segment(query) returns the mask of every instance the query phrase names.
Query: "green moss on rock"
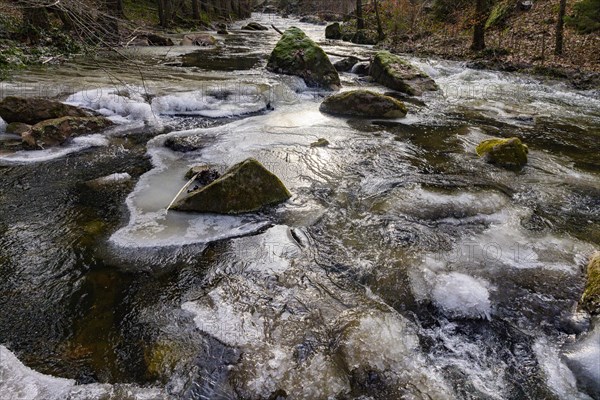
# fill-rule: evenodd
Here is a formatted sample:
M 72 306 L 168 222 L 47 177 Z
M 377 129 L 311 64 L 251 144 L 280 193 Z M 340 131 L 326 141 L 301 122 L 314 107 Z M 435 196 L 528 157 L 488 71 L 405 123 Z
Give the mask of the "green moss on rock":
M 286 201 L 291 195 L 279 178 L 269 171 L 255 159 L 250 158 L 232 167 L 221 177 L 208 185 L 194 191 L 176 203 L 172 208 L 181 211 L 199 212 L 225 214 L 238 214 L 257 211 L 266 206 L 272 205 Z
M 374 80 L 379 83 L 394 90 L 413 95 L 420 95 L 426 91 L 435 91 L 439 89 L 435 81 L 426 74 L 401 58 L 386 51 L 377 52 L 371 64 L 370 73 Z
M 486 140 L 482 142 L 476 147 L 476 151 L 479 156 L 484 158 L 487 162 L 508 168 L 521 169 L 527 162 L 528 147 L 522 143 L 520 139 L 515 137 L 507 139 L 497 138 Z
M 267 69 L 272 72 L 298 76 L 302 77 L 309 87 L 319 87 L 334 90 L 338 89 L 341 85 L 338 73 L 323 50 L 302 31 L 299 28 L 293 27 L 285 31 L 282 37 L 277 44 L 271 54 L 267 65 Z
M 596 252 L 591 258 L 587 268 L 587 276 L 585 288 L 580 303 L 580 307 L 593 315 L 600 314 L 600 252 Z
M 401 102 L 391 97 L 370 91 L 366 90 L 354 90 L 333 95 L 325 99 L 320 107 L 321 112 L 338 115 L 372 118 L 401 118 L 405 116 L 407 112 L 405 105 Z

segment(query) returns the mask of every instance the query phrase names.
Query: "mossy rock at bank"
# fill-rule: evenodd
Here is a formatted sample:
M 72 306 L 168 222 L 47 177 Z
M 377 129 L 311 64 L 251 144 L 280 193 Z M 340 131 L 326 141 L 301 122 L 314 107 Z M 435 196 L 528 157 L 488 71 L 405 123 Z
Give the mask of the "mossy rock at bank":
M 486 162 L 507 168 L 519 170 L 525 166 L 527 162 L 528 147 L 522 143 L 520 139 L 515 137 L 515 138 L 504 139 L 500 138 L 489 139 L 482 142 L 476 147 L 476 151 L 479 156 L 484 158 Z
M 172 209 L 181 211 L 226 214 L 238 214 L 257 211 L 266 206 L 280 203 L 285 201 L 292 196 L 278 177 L 269 171 L 255 159 L 250 158 L 233 166 L 220 177 L 208 185 L 193 191 L 174 205 Z
M 267 65 L 267 69 L 272 72 L 290 75 L 294 75 L 303 78 L 308 87 L 318 87 L 336 91 L 341 85 L 338 73 L 323 50 L 302 31 L 299 28 L 293 27 L 286 30 L 272 52 Z
M 87 117 L 91 114 L 80 108 L 62 103 L 58 101 L 41 98 L 26 98 L 9 96 L 0 101 L 0 117 L 7 123 L 19 122 L 31 125 L 36 124 L 45 120 L 69 116 L 72 117 Z
M 354 35 L 351 40 L 352 43 L 366 45 L 375 45 L 378 41 L 376 32 L 366 30 L 358 30 Z
M 401 58 L 386 51 L 377 52 L 371 63 L 370 74 L 374 80 L 379 83 L 394 90 L 406 93 L 413 96 L 420 95 L 424 92 L 429 91 L 437 91 L 439 88 L 435 81 L 425 73 Z
M 587 275 L 585 288 L 580 303 L 580 307 L 591 314 L 596 315 L 600 314 L 600 252 L 596 252 L 591 258 L 587 268 Z
M 338 40 L 342 38 L 341 26 L 339 22 L 335 22 L 327 26 L 325 30 L 325 35 L 326 39 L 331 39 Z
M 34 125 L 29 132 L 23 134 L 22 137 L 27 147 L 32 149 L 43 148 L 60 145 L 71 137 L 87 134 L 97 133 L 115 124 L 106 118 L 102 117 L 71 117 L 67 116 L 43 121 Z
M 354 90 L 333 95 L 325 99 L 320 107 L 320 111 L 330 114 L 348 116 L 371 118 L 401 118 L 405 116 L 407 112 L 405 105 L 401 102 L 391 97 L 370 91 L 366 90 Z

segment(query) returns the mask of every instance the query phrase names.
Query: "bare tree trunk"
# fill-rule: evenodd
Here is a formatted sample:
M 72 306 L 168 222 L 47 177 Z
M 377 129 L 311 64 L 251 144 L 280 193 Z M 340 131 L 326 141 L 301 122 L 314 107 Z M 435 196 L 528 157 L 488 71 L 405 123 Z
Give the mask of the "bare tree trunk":
M 556 36 L 555 51 L 555 55 L 559 56 L 563 54 L 564 30 L 564 19 L 566 11 L 566 0 L 560 0 L 559 5 L 559 13 L 556 28 Z
M 356 12 L 357 26 L 357 30 L 360 30 L 364 29 L 364 22 L 362 6 L 362 0 L 357 0 L 356 3 Z
M 378 40 L 381 41 L 385 38 L 385 36 L 379 12 L 379 0 L 374 0 L 374 5 L 377 23 Z
M 480 51 L 485 49 L 485 25 L 487 18 L 487 7 L 486 0 L 476 0 L 476 20 L 473 33 L 473 41 L 471 46 L 471 50 L 476 51 Z
M 196 20 L 200 20 L 200 9 L 199 0 L 191 0 L 192 11 L 193 19 Z

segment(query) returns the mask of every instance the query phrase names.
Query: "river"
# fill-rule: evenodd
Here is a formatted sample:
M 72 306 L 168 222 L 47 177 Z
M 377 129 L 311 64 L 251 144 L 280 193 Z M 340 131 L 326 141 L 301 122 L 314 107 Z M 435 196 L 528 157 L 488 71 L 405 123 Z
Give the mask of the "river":
M 263 67 L 279 36 L 276 32 L 241 32 L 242 20 L 225 36 L 216 35 L 218 47 L 139 47 L 24 71 L 2 84 L 2 94 L 45 95 L 99 111 L 119 124 L 106 133 L 79 138 L 64 148 L 0 155 L 0 398 L 29 400 L 90 399 L 581 399 L 600 398 L 600 323 L 575 310 L 585 281 L 583 271 L 589 255 L 600 246 L 600 96 L 597 91 L 578 92 L 559 82 L 544 82 L 526 75 L 468 69 L 460 62 L 407 57 L 411 62 L 432 76 L 443 90 L 422 96 L 423 104 L 411 104 L 405 119 L 385 121 L 338 118 L 318 112 L 325 93 L 307 88 L 300 78 L 271 74 Z M 253 156 L 280 177 L 293 195 L 286 204 L 242 217 L 165 212 L 168 204 L 185 182 L 184 174 L 193 164 L 210 164 L 222 169 Z M 481 139 L 518 136 L 530 146 L 529 163 L 521 172 L 503 170 L 479 160 L 474 149 Z M 368 58 L 373 48 L 324 40 L 324 27 L 257 13 L 252 20 L 281 27 L 299 26 L 328 52 Z M 382 92 L 386 90 L 353 73 L 342 73 L 343 88 L 363 87 Z M 184 137 L 202 146 L 187 154 L 166 148 L 165 141 Z M 114 183 L 98 187 L 85 184 L 89 180 L 112 175 Z M 331 142 L 327 147 L 310 147 L 320 137 Z

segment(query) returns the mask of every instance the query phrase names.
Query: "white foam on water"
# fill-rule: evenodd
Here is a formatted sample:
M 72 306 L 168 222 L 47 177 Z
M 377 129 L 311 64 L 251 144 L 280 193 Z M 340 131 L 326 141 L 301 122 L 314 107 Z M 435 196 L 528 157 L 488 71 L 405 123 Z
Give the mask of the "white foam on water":
M 491 319 L 491 315 L 492 309 L 489 297 L 488 283 L 484 280 L 475 278 L 468 275 L 456 272 L 437 275 L 435 284 L 431 292 L 433 302 L 446 314 L 451 317 L 466 318 L 480 318 Z
M 160 388 L 142 388 L 127 384 L 110 385 L 106 384 L 95 384 L 77 385 L 75 380 L 56 377 L 39 373 L 27 367 L 9 350 L 4 346 L 0 345 L 0 397 L 4 400 L 133 400 L 164 400 L 173 398 Z
M 42 162 L 60 158 L 72 153 L 78 152 L 85 149 L 95 147 L 104 147 L 109 145 L 109 140 L 104 136 L 100 134 L 93 134 L 95 135 L 80 136 L 72 139 L 67 145 L 55 147 L 43 150 L 34 150 L 30 151 L 24 150 L 9 154 L 0 156 L 0 164 L 22 164 Z
M 7 124 L 1 117 L 0 119 L 0 133 L 4 133 L 6 130 Z
M 540 365 L 544 372 L 547 385 L 559 398 L 570 399 L 592 400 L 589 396 L 578 391 L 576 379 L 572 372 L 563 362 L 560 357 L 559 350 L 554 346 L 545 338 L 538 338 L 532 347 Z M 600 359 L 596 356 L 596 363 Z M 596 349 L 598 345 L 596 342 Z
M 424 333 L 431 335 L 442 346 L 443 352 L 430 352 L 427 356 L 430 363 L 436 367 L 445 370 L 449 368 L 459 370 L 473 387 L 488 398 L 502 400 L 506 398 L 507 389 L 506 378 L 509 368 L 506 363 L 489 354 L 487 346 L 481 340 L 473 338 L 472 340 L 456 332 L 460 325 L 454 322 L 449 322 Z

